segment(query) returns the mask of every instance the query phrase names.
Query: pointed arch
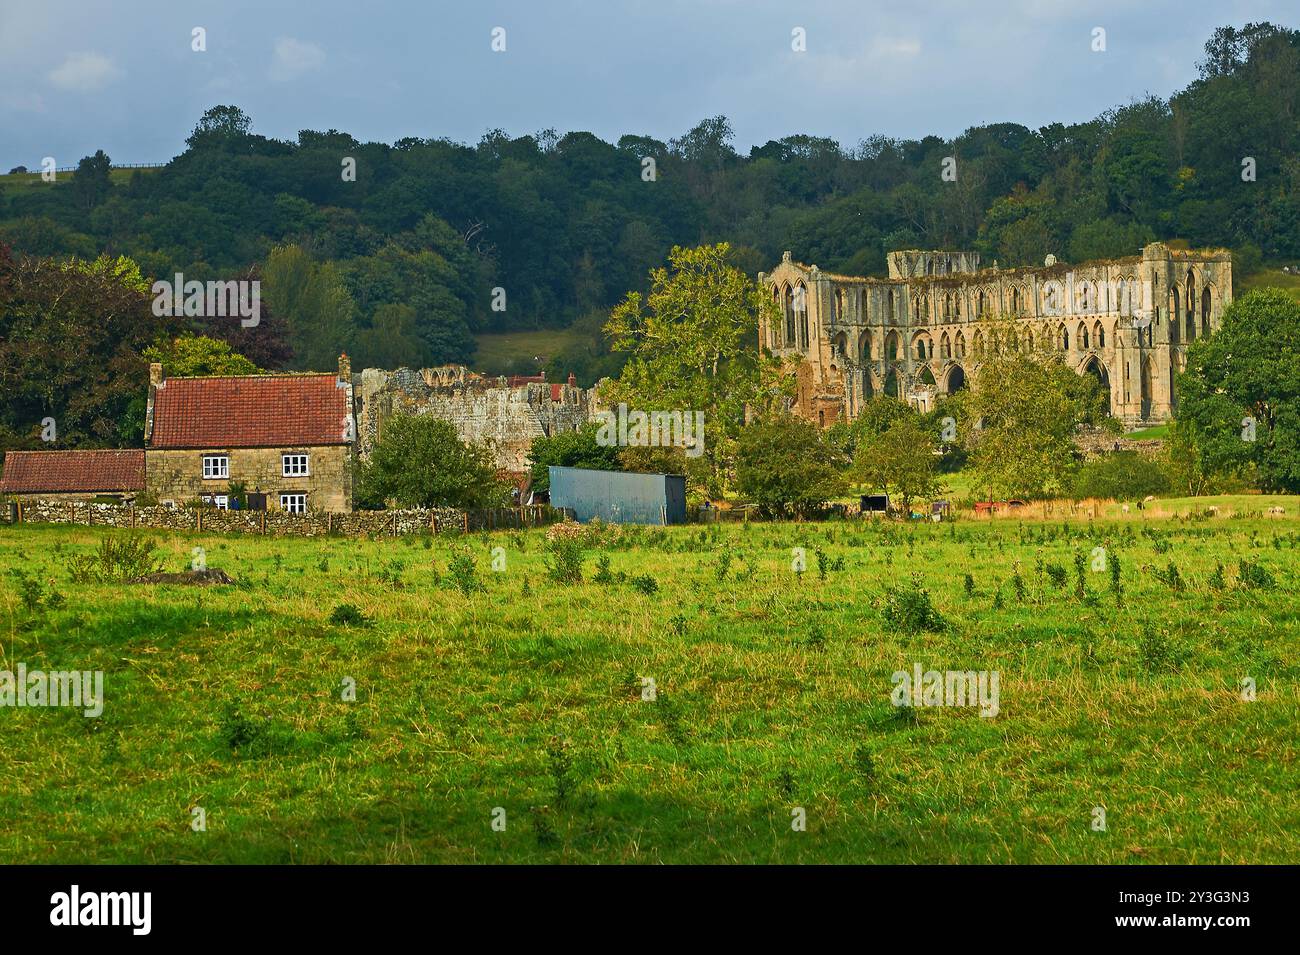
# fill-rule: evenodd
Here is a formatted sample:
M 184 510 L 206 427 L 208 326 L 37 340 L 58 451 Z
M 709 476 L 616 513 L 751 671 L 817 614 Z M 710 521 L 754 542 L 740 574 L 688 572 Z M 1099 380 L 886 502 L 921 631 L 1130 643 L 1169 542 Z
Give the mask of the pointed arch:
M 966 376 L 964 370 L 960 364 L 953 364 L 949 369 L 946 376 L 946 384 L 945 389 L 946 393 L 950 395 L 966 387 Z
M 1089 346 L 1089 332 L 1086 325 L 1080 321 L 1076 329 L 1076 335 L 1075 342 L 1077 350 L 1084 351 L 1088 350 Z
M 950 337 L 946 331 L 941 335 L 940 346 L 940 357 L 944 359 L 948 359 L 952 358 L 952 347 Z
M 1203 289 L 1201 296 L 1201 332 L 1202 336 L 1209 335 L 1211 329 L 1210 322 L 1210 318 L 1212 307 L 1212 297 L 1210 287 L 1208 284 Z
M 896 398 L 899 396 L 898 378 L 895 369 L 890 368 L 885 378 L 883 391 L 885 395 Z
M 933 345 L 927 334 L 923 333 L 917 333 L 912 340 L 912 355 L 919 361 L 925 361 L 932 357 L 933 351 Z
M 864 363 L 869 362 L 872 356 L 872 336 L 870 331 L 863 331 L 860 336 L 858 344 L 858 352 L 859 360 Z
M 890 331 L 885 337 L 883 357 L 889 361 L 897 361 L 899 344 L 898 333 L 894 331 Z
M 1112 406 L 1112 397 L 1110 375 L 1104 363 L 1094 354 L 1088 358 L 1081 370 L 1081 374 L 1090 374 L 1094 376 L 1106 391 L 1107 397 L 1107 414 Z
M 1141 407 L 1140 412 L 1143 420 L 1150 419 L 1154 395 L 1154 363 L 1150 355 L 1144 355 L 1141 360 L 1140 377 L 1140 393 Z
M 1100 349 L 1105 349 L 1105 328 L 1099 320 L 1094 323 L 1092 336 L 1093 338 L 1093 347 Z
M 958 331 L 954 341 L 954 350 L 956 358 L 966 358 L 966 343 L 964 335 L 961 331 Z
M 794 295 L 793 290 L 788 282 L 782 287 L 782 305 L 785 322 L 785 334 L 783 344 L 787 347 L 792 347 L 795 343 L 796 331 L 794 305 L 793 299 Z
M 836 334 L 832 340 L 832 354 L 833 358 L 847 359 L 849 357 L 848 352 L 848 343 L 847 334 L 844 330 Z
M 809 295 L 801 279 L 794 284 L 793 296 L 794 300 L 793 307 L 797 317 L 798 338 L 796 340 L 797 347 L 804 348 L 809 347 Z

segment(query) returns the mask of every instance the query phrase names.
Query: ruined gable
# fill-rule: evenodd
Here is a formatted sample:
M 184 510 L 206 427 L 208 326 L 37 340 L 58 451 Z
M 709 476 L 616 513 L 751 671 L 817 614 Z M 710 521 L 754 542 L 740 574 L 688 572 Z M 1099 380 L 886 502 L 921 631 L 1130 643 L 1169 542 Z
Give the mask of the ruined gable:
M 592 393 L 571 383 L 565 384 L 481 376 L 460 365 L 423 369 L 366 369 L 354 378 L 358 454 L 365 460 L 382 433 L 384 421 L 397 414 L 428 415 L 453 423 L 461 440 L 487 444 L 493 449 L 498 471 L 519 474 L 529 470 L 528 452 L 535 437 L 576 430 L 592 417 Z

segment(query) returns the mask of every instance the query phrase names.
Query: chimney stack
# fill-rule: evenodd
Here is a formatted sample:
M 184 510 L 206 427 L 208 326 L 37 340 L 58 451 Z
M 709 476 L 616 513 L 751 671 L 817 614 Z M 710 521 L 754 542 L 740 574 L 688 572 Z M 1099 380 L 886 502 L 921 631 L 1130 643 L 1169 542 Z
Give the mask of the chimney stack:
M 158 388 L 163 382 L 165 377 L 162 364 L 158 362 L 152 362 L 149 367 L 149 383 L 152 388 Z
M 568 376 L 567 384 L 571 387 L 576 387 L 576 377 L 574 373 L 570 372 Z
M 352 382 L 352 376 L 350 359 L 344 351 L 340 356 L 338 362 L 338 381 L 349 386 Z

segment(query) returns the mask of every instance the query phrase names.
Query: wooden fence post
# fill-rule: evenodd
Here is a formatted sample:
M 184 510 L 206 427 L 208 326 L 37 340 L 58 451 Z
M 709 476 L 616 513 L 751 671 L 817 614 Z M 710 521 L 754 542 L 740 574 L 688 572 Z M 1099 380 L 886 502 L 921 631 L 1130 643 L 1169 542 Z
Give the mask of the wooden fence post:
M 438 532 L 436 510 L 431 510 L 431 533 L 436 536 Z
M 469 513 L 467 509 L 463 514 L 463 529 L 464 533 L 469 533 Z
M 201 504 L 199 507 L 195 508 L 194 513 L 198 516 L 199 528 L 199 534 L 203 533 L 203 507 Z

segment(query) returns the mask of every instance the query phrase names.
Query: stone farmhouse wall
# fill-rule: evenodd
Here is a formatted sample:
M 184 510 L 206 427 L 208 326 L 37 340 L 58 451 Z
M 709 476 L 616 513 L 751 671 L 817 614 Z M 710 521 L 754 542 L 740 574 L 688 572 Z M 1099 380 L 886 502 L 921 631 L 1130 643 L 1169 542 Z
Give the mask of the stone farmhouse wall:
M 308 509 L 339 512 L 351 511 L 352 487 L 351 447 L 345 445 L 264 448 L 215 448 L 199 450 L 146 449 L 146 473 L 149 490 L 160 499 L 185 503 L 194 501 L 204 494 L 225 494 L 230 482 L 245 482 L 247 492 L 266 492 L 268 509 L 278 509 L 280 492 L 306 492 Z M 229 459 L 229 478 L 208 480 L 203 479 L 202 458 L 211 454 L 226 454 Z M 309 474 L 304 476 L 283 477 L 282 454 L 307 454 Z
M 548 508 L 505 508 L 490 512 L 469 512 L 448 508 L 359 511 L 347 513 L 316 512 L 292 514 L 276 510 L 258 511 L 225 511 L 216 509 L 66 501 L 39 500 L 21 502 L 21 523 L 73 524 L 94 527 L 131 528 L 135 527 L 225 533 L 245 533 L 290 536 L 320 536 L 328 534 L 377 537 L 460 532 L 490 528 L 550 523 L 561 515 Z M 0 505 L 0 520 L 12 523 L 18 515 L 18 504 Z

